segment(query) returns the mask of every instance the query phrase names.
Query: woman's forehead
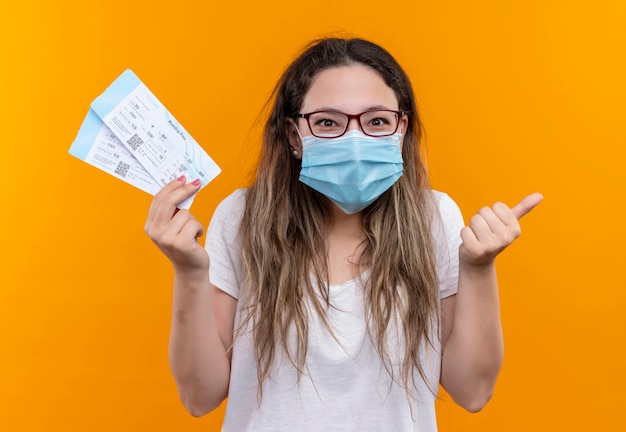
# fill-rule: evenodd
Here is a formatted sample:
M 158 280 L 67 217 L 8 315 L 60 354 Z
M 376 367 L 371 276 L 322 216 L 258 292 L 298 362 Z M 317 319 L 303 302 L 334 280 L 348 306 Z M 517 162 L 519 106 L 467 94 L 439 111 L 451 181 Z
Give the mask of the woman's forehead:
M 304 97 L 301 112 L 307 112 L 330 109 L 338 110 L 348 113 L 358 113 L 370 109 L 377 108 L 398 109 L 398 101 L 394 91 L 385 82 L 378 72 L 371 68 L 360 64 L 354 64 L 326 69 L 317 74 L 312 81 L 311 85 Z

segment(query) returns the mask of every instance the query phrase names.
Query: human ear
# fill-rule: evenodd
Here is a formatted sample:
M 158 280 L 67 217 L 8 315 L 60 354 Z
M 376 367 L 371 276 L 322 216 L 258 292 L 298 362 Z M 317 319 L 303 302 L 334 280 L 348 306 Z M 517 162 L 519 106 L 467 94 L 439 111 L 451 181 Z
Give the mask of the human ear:
M 301 139 L 298 133 L 297 126 L 292 118 L 285 118 L 285 127 L 290 146 L 289 150 L 293 156 L 297 159 L 302 159 L 302 146 Z

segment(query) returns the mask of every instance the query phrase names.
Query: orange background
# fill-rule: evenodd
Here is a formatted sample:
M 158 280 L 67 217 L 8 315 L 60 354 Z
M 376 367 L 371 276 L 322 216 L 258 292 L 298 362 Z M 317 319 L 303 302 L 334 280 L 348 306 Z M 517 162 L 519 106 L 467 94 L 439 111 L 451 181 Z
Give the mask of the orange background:
M 523 221 L 524 235 L 499 260 L 506 359 L 494 398 L 482 412 L 474 415 L 461 411 L 444 394 L 438 404 L 440 431 L 479 431 L 626 430 L 626 387 L 624 229 L 626 121 L 626 7 L 623 1 L 522 0 L 434 1 L 273 2 L 125 1 L 91 2 L 57 1 L 14 2 L 3 0 L 0 9 L 1 218 L 0 327 L 0 431 L 218 431 L 222 409 L 200 419 L 191 418 L 180 405 L 167 362 L 172 270 L 142 231 L 151 197 L 67 154 L 92 100 L 126 68 L 131 67 L 224 170 L 197 198 L 191 210 L 207 223 L 216 204 L 235 188 L 247 183 L 248 162 L 255 154 L 256 118 L 283 68 L 306 41 L 329 32 L 344 31 L 374 40 L 389 49 L 406 68 L 413 81 L 426 128 L 433 186 L 452 195 L 467 216 L 498 199 L 513 204 L 529 192 L 542 191 L 547 200 Z

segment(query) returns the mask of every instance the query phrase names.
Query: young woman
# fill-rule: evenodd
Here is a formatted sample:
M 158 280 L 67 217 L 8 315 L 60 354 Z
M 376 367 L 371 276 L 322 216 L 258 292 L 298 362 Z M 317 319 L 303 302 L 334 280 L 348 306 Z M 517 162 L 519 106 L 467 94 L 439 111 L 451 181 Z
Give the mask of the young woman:
M 173 181 L 154 197 L 145 231 L 173 263 L 175 272 L 170 361 L 182 402 L 196 417 L 215 409 L 228 396 L 223 431 L 436 431 L 435 400 L 439 383 L 468 411 L 479 411 L 490 399 L 502 362 L 503 346 L 494 258 L 520 234 L 518 219 L 540 202 L 540 194 L 532 194 L 512 209 L 501 203 L 481 209 L 466 228 L 457 206 L 447 195 L 430 190 L 419 149 L 420 123 L 410 82 L 398 63 L 381 47 L 361 39 L 323 39 L 309 46 L 287 69 L 274 90 L 272 111 L 265 128 L 263 150 L 254 184 L 248 189 L 237 190 L 217 207 L 203 248 L 197 241 L 204 228 L 190 213 L 175 206 L 199 189 L 199 182 Z

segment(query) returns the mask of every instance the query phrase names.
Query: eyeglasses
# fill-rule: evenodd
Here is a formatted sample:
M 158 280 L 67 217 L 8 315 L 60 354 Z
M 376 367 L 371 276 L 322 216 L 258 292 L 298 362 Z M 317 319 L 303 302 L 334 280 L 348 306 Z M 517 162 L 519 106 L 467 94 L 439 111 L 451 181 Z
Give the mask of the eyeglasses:
M 403 111 L 385 110 L 370 110 L 357 114 L 347 114 L 336 111 L 319 111 L 303 114 L 295 114 L 294 117 L 306 119 L 310 130 L 313 135 L 320 138 L 336 138 L 345 134 L 348 128 L 349 122 L 353 119 L 357 119 L 363 133 L 369 136 L 376 137 L 382 137 L 395 134 L 399 125 L 399 118 L 407 113 Z

